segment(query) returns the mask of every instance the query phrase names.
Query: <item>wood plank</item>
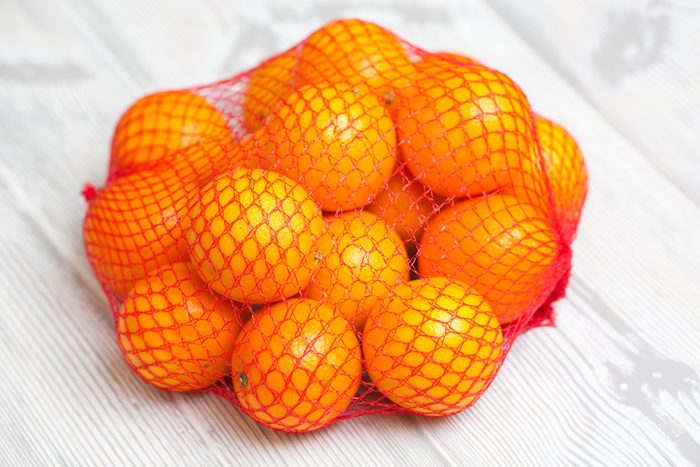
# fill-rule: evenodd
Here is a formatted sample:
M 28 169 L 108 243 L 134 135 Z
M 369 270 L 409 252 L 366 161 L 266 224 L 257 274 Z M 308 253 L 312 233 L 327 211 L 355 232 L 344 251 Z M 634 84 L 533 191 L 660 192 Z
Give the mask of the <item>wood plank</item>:
M 697 162 L 697 135 L 700 124 L 695 108 L 700 100 L 700 88 L 696 82 L 697 71 L 700 67 L 700 5 L 691 0 L 655 0 L 612 2 L 601 0 L 571 0 L 564 2 L 553 0 L 537 0 L 525 3 L 514 0 L 498 0 L 491 3 L 502 17 L 564 77 L 624 136 L 630 141 L 666 176 L 696 203 L 700 205 L 700 167 Z
M 620 465 L 689 463 L 698 457 L 698 378 L 700 346 L 696 339 L 700 243 L 700 211 L 570 86 L 483 4 L 475 0 L 456 5 L 441 1 L 429 7 L 380 2 L 362 10 L 362 16 L 379 21 L 425 47 L 466 52 L 506 71 L 522 84 L 538 110 L 565 123 L 582 143 L 591 171 L 591 194 L 576 247 L 575 274 L 569 298 L 559 304 L 559 328 L 535 330 L 520 339 L 488 394 L 469 412 L 439 421 L 403 416 L 379 416 L 350 420 L 309 436 L 289 436 L 264 429 L 221 400 L 207 395 L 172 395 L 150 389 L 130 374 L 116 348 L 109 312 L 85 261 L 80 240 L 80 221 L 85 207 L 77 195 L 83 180 L 99 181 L 104 176 L 111 126 L 128 102 L 145 91 L 212 79 L 239 70 L 288 45 L 333 16 L 359 14 L 352 8 L 332 9 L 315 2 L 256 4 L 244 9 L 230 2 L 192 3 L 70 2 L 49 6 L 34 0 L 20 4 L 0 3 L 0 139 L 6 147 L 0 160 L 0 207 L 7 217 L 1 228 L 0 327 L 0 390 L 8 396 L 0 400 L 0 463 L 171 464 L 347 464 L 390 465 L 402 460 L 415 465 L 602 463 Z M 10 39 L 22 40 L 26 55 L 19 56 Z M 191 43 L 180 31 L 192 33 Z

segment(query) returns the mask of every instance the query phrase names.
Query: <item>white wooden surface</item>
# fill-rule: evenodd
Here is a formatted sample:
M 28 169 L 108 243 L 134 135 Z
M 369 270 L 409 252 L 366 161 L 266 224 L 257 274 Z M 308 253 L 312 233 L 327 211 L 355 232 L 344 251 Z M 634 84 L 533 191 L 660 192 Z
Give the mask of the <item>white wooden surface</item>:
M 661 8 L 665 13 L 666 48 L 630 72 L 613 59 L 625 38 L 600 25 L 602 0 L 459 2 L 377 1 L 332 6 L 320 0 L 262 2 L 98 0 L 7 0 L 0 3 L 0 409 L 0 464 L 171 465 L 305 465 L 507 465 L 689 465 L 700 461 L 700 220 L 700 186 L 698 53 L 700 14 L 692 0 L 620 1 L 621 9 Z M 156 89 L 200 83 L 230 75 L 292 44 L 328 19 L 355 15 L 380 22 L 420 46 L 466 52 L 511 74 L 525 89 L 538 111 L 564 123 L 580 141 L 591 171 L 590 195 L 575 248 L 574 273 L 568 297 L 557 304 L 558 327 L 534 330 L 519 339 L 490 391 L 469 412 L 436 421 L 404 416 L 375 416 L 345 421 L 320 432 L 302 436 L 285 435 L 262 428 L 223 401 L 208 395 L 173 395 L 151 389 L 132 376 L 119 355 L 107 306 L 83 256 L 80 227 L 85 206 L 78 194 L 84 180 L 100 183 L 105 175 L 110 133 L 119 113 L 136 97 Z M 586 45 L 600 44 L 602 59 L 593 59 Z
M 696 203 L 700 204 L 700 167 L 697 162 L 700 151 L 696 146 L 700 120 L 696 107 L 700 99 L 700 87 L 696 82 L 700 66 L 700 3 L 696 0 L 537 0 L 493 0 L 495 9 L 531 47 L 535 48 L 619 133 L 625 137 L 683 192 Z

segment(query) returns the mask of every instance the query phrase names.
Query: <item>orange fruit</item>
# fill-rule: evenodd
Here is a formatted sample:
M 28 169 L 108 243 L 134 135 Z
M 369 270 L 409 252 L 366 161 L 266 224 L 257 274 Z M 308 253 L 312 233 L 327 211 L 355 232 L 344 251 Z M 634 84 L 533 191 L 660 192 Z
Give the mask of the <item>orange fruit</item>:
M 217 174 L 228 172 L 241 167 L 253 168 L 259 164 L 255 153 L 246 149 L 247 138 L 244 138 L 240 145 L 224 146 L 216 140 L 208 139 L 193 144 L 173 154 L 173 158 L 159 164 L 158 170 L 172 170 L 176 176 L 185 182 L 192 182 L 198 185 L 208 182 Z
M 229 371 L 234 341 L 240 330 L 236 310 L 210 292 L 192 270 L 189 264 L 180 262 L 157 269 L 138 281 L 127 295 L 118 312 L 116 327 L 119 345 L 128 364 L 142 379 L 159 388 L 174 391 L 194 391 L 204 389 L 222 379 Z
M 455 53 L 447 52 L 438 52 L 436 53 L 427 53 L 422 56 L 421 59 L 414 64 L 416 70 L 427 74 L 438 73 L 443 71 L 452 64 L 465 65 L 463 66 L 481 65 L 479 62 L 469 57 Z
M 444 62 L 445 66 L 430 74 L 416 73 L 412 85 L 399 92 L 397 112 L 397 129 L 401 153 L 410 172 L 425 186 L 440 195 L 460 197 L 482 195 L 506 186 L 523 185 L 522 174 L 536 171 L 536 146 L 533 122 L 528 101 L 523 93 L 512 80 L 497 71 L 478 65 L 467 66 Z
M 535 121 L 541 152 L 553 197 L 555 211 L 564 240 L 569 243 L 574 239 L 584 202 L 587 194 L 588 180 L 588 174 L 583 156 L 575 140 L 562 126 L 550 120 L 537 116 Z
M 327 219 L 327 231 L 330 238 L 317 270 L 305 292 L 306 296 L 319 300 L 335 308 L 358 330 L 362 329 L 368 312 L 380 301 L 385 298 L 393 287 L 409 278 L 409 265 L 406 250 L 399 236 L 383 221 L 373 214 L 368 212 L 359 211 L 347 213 Z
M 251 71 L 247 88 L 243 97 L 242 109 L 243 113 L 243 123 L 248 132 L 253 132 L 262 126 L 265 118 L 269 113 L 274 104 L 288 95 L 292 89 L 294 69 L 298 52 L 295 48 L 270 59 Z
M 349 82 L 355 83 L 359 81 L 365 82 L 382 101 L 388 92 L 406 81 L 404 76 L 413 69 L 403 45 L 394 34 L 374 24 L 357 19 L 350 19 L 331 22 L 310 35 L 302 44 L 297 68 L 299 85 L 310 84 Z
M 502 324 L 515 320 L 532 311 L 543 300 L 556 279 L 552 266 L 560 251 L 558 243 L 559 237 L 547 218 L 542 216 L 536 209 L 509 195 L 494 194 L 480 199 L 463 201 L 445 208 L 429 221 L 419 247 L 418 271 L 423 276 L 446 276 L 462 282 L 478 291 L 490 305 Z
M 432 214 L 438 211 L 444 200 L 441 196 L 434 194 L 403 170 L 394 174 L 388 181 L 386 186 L 365 209 L 375 214 L 381 218 L 392 228 L 396 231 L 404 242 L 416 243 L 420 240 L 425 224 Z
M 292 299 L 274 304 L 257 313 L 244 327 L 236 340 L 232 362 L 232 377 L 234 390 L 242 410 L 259 422 L 274 429 L 293 432 L 304 432 L 316 430 L 332 422 L 348 408 L 359 388 L 362 372 L 360 345 L 352 327 L 331 307 L 309 299 Z
M 438 52 L 430 55 L 436 58 L 444 60 L 449 62 L 462 64 L 463 65 L 482 65 L 478 61 L 470 57 L 466 56 L 456 53 L 442 51 L 444 52 Z
M 381 189 L 392 174 L 395 162 L 396 137 L 392 120 L 387 110 L 364 85 L 352 86 L 345 84 L 323 84 L 316 86 L 305 86 L 295 91 L 280 105 L 275 108 L 266 127 L 268 143 L 262 157 L 271 161 L 274 169 L 298 181 L 311 192 L 315 200 L 327 211 L 348 210 L 367 204 Z
M 142 166 L 153 168 L 158 162 L 171 157 L 174 153 L 191 145 L 209 139 L 216 141 L 224 147 L 232 147 L 235 143 L 232 134 L 223 115 L 203 98 L 189 91 L 167 91 L 153 94 L 137 100 L 124 114 L 118 122 L 112 142 L 110 169 L 110 176 Z
M 230 173 L 219 176 L 203 187 L 199 196 L 193 200 L 190 213 L 191 225 L 185 234 L 190 247 L 190 257 L 200 276 L 215 291 L 226 297 L 240 302 L 260 304 L 276 301 L 296 294 L 308 284 L 312 273 L 317 268 L 319 242 L 324 230 L 324 222 L 320 210 L 307 193 L 299 184 L 277 173 L 261 169 L 242 168 Z
M 211 149 L 212 143 L 193 145 L 181 151 L 184 157 L 178 157 L 173 161 L 162 166 L 173 167 L 177 169 L 181 176 L 187 178 L 193 171 L 199 183 L 211 181 L 213 176 L 231 172 L 240 168 L 269 168 L 271 164 L 262 158 L 262 151 L 265 146 L 265 139 L 264 128 L 260 128 L 256 132 L 244 135 L 240 139 L 236 145 L 225 149 L 218 145 Z
M 394 403 L 411 412 L 427 416 L 439 416 L 455 414 L 472 405 L 485 390 L 497 371 L 503 337 L 499 322 L 482 296 L 462 284 L 438 277 L 432 277 L 413 281 L 396 286 L 388 301 L 382 303 L 370 313 L 362 338 L 364 360 L 368 375 L 379 390 Z
M 134 283 L 150 270 L 187 257 L 187 246 L 183 232 L 186 226 L 187 201 L 189 191 L 197 189 L 195 184 L 182 181 L 172 169 L 160 172 L 145 170 L 118 179 L 108 184 L 89 205 L 83 227 L 85 248 L 92 267 L 101 283 L 111 292 L 122 295 L 128 291 Z
M 234 152 L 239 154 L 239 158 L 245 161 L 245 166 L 249 168 L 258 168 L 271 169 L 275 162 L 271 149 L 269 136 L 266 127 L 261 127 L 254 132 L 246 135 L 241 138 L 239 145 L 235 148 Z

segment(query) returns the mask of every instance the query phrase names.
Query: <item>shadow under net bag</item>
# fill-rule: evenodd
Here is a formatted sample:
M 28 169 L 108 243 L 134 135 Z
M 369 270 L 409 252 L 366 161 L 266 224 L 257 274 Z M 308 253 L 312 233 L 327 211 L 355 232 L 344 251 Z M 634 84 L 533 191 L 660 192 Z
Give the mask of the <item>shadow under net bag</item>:
M 551 323 L 551 302 L 564 295 L 571 259 L 570 250 L 587 190 L 586 168 L 576 142 L 560 125 L 534 114 L 523 91 L 506 75 L 461 55 L 425 52 L 378 26 L 357 19 L 328 23 L 298 45 L 247 72 L 210 85 L 149 95 L 135 102 L 120 119 L 114 135 L 107 184 L 98 190 L 88 186 L 84 236 L 88 259 L 110 302 L 119 347 L 132 370 L 151 385 L 170 391 L 209 391 L 229 400 L 254 419 L 275 429 L 293 432 L 311 431 L 343 418 L 381 412 L 400 412 L 431 416 L 455 414 L 474 404 L 492 382 L 517 336 L 529 327 Z

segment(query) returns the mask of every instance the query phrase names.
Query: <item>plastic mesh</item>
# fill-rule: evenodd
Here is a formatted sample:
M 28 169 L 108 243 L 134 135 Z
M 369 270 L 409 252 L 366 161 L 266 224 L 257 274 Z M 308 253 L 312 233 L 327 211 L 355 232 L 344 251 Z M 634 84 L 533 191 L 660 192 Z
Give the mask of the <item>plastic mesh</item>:
M 572 137 L 556 123 L 534 115 L 523 91 L 506 75 L 461 55 L 425 52 L 376 25 L 358 20 L 331 22 L 293 48 L 244 73 L 210 85 L 153 94 L 137 101 L 118 122 L 113 141 L 108 182 L 100 191 L 88 186 L 84 192 L 89 204 L 84 224 L 85 247 L 91 264 L 108 297 L 115 320 L 118 343 L 129 366 L 146 382 L 168 391 L 209 391 L 228 399 L 259 422 L 281 431 L 311 431 L 343 418 L 379 412 L 403 412 L 435 417 L 457 413 L 473 404 L 488 388 L 517 336 L 529 327 L 552 323 L 551 302 L 564 295 L 571 261 L 570 249 L 586 194 L 587 176 L 582 156 Z

